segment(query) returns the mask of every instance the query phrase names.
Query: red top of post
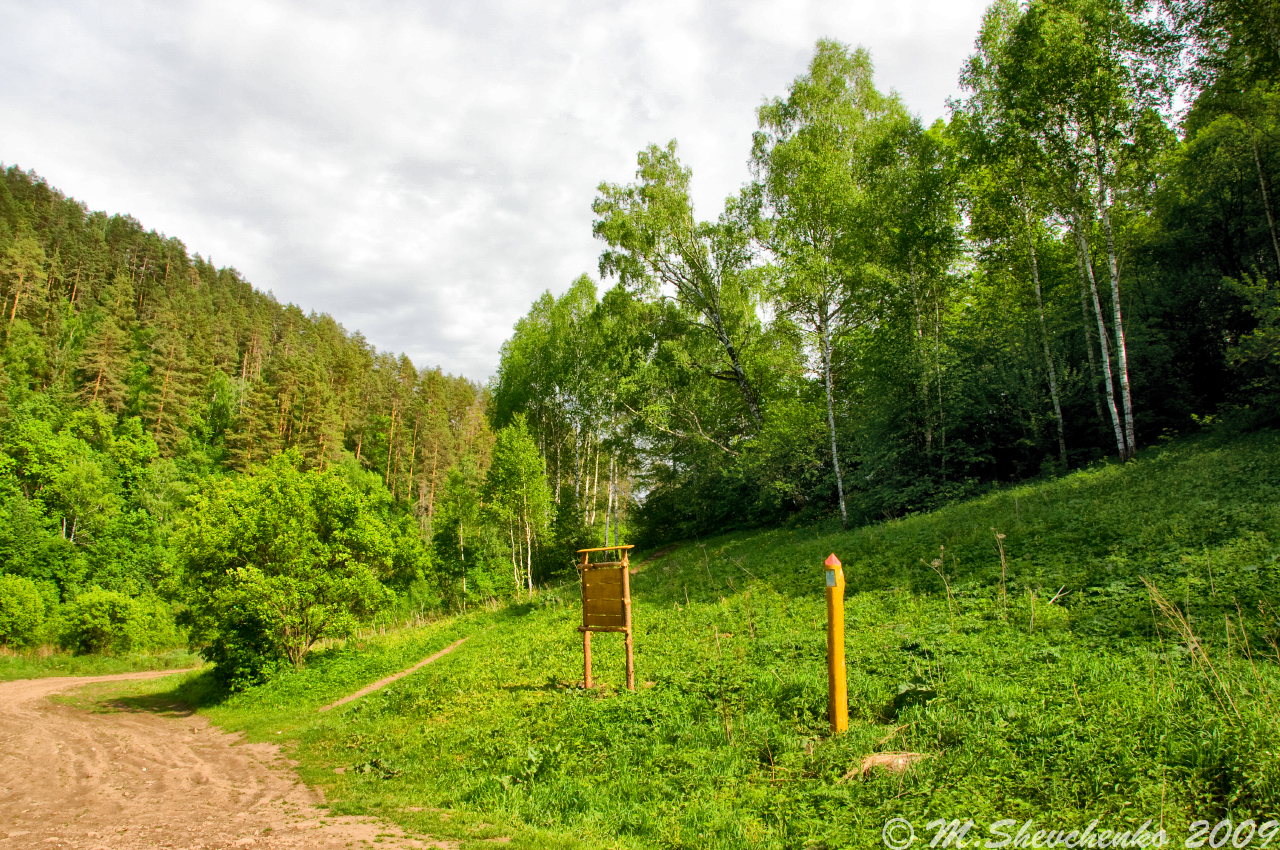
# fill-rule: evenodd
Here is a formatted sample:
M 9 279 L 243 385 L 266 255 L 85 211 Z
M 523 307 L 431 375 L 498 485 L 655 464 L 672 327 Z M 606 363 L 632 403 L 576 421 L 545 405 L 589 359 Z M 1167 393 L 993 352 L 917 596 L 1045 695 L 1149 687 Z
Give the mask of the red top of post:
M 825 566 L 834 568 L 835 567 L 840 567 L 843 565 L 833 552 L 826 560 L 824 563 Z

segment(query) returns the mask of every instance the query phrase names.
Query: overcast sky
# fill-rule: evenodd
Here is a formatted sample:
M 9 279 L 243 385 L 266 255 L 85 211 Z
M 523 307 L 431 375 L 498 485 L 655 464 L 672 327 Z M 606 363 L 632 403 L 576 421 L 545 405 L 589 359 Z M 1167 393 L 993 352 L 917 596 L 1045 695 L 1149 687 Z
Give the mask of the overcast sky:
M 987 3 L 964 0 L 844 0 L 840 2 L 454 2 L 217 0 L 213 2 L 83 2 L 0 0 L 0 162 L 35 171 L 91 208 L 129 214 L 220 265 L 233 266 L 258 288 L 359 330 L 379 349 L 408 353 L 415 363 L 486 381 L 497 365 L 500 344 L 542 290 L 560 293 L 583 271 L 596 275 L 600 244 L 591 237 L 591 205 L 598 183 L 633 179 L 636 153 L 649 143 L 678 139 L 683 160 L 692 167 L 698 215 L 712 219 L 745 180 L 756 108 L 804 72 L 817 38 L 828 37 L 871 50 L 880 88 L 893 88 L 926 123 L 943 115 Z

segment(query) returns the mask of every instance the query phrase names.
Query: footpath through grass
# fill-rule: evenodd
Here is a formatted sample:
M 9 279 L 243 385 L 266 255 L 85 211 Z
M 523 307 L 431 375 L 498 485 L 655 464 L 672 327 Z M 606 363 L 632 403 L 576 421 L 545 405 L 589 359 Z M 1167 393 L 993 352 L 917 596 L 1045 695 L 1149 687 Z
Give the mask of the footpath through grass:
M 1205 438 L 1152 450 L 1136 461 L 1004 491 L 949 509 L 860 530 L 778 529 L 690 543 L 642 567 L 633 580 L 637 692 L 624 690 L 621 638 L 600 635 L 593 643 L 599 690 L 583 691 L 576 577 L 526 603 L 460 617 L 317 657 L 306 668 L 207 710 L 213 721 L 259 740 L 289 741 L 307 781 L 319 784 L 337 813 L 372 814 L 475 848 L 508 836 L 512 847 L 803 848 L 880 847 L 886 821 L 906 817 L 924 845 L 937 833 L 930 821 L 972 818 L 982 841 L 1001 818 L 1051 829 L 1163 829 L 1172 845 L 1182 846 L 1193 820 L 1261 824 L 1280 813 L 1280 563 L 1280 437 L 1268 432 L 1226 442 Z M 822 560 L 834 550 L 846 564 L 850 730 L 833 739 L 827 728 Z M 321 715 L 316 709 L 465 636 L 471 638 L 450 655 L 374 694 Z M 875 766 L 897 753 L 913 764 L 903 773 Z

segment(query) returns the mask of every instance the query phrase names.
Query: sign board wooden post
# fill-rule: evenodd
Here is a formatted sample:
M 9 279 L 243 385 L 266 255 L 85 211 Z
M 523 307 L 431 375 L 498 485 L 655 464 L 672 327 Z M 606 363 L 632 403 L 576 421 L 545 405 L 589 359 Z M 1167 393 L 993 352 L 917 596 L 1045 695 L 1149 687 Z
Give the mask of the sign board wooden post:
M 577 566 L 580 574 L 583 609 L 583 623 L 579 630 L 583 636 L 584 662 L 584 686 L 589 688 L 593 687 L 591 660 L 591 632 L 621 632 L 625 635 L 627 688 L 634 691 L 633 640 L 631 626 L 631 603 L 629 589 L 629 551 L 635 547 L 628 545 L 577 550 L 582 559 Z M 590 563 L 590 554 L 597 552 L 620 552 L 620 560 Z
M 848 731 L 848 715 L 844 644 L 844 599 L 845 583 L 841 561 L 833 552 L 824 563 L 828 622 L 827 636 L 828 640 L 829 717 L 832 734 Z

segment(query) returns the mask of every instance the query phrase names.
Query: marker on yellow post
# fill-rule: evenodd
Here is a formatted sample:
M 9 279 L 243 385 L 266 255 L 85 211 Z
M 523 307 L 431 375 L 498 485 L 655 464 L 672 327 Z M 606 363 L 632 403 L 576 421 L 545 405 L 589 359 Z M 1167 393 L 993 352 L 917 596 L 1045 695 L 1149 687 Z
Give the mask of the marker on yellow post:
M 829 711 L 830 727 L 833 734 L 844 733 L 848 727 L 848 712 L 844 644 L 844 592 L 845 584 L 841 561 L 832 553 L 825 562 L 826 594 L 828 619 L 827 638 L 827 648 L 829 691 Z

